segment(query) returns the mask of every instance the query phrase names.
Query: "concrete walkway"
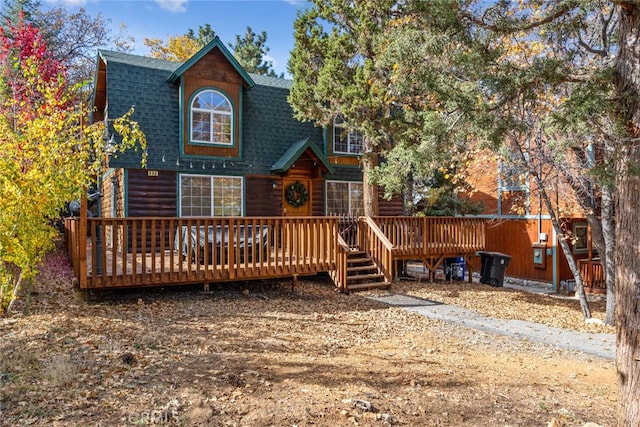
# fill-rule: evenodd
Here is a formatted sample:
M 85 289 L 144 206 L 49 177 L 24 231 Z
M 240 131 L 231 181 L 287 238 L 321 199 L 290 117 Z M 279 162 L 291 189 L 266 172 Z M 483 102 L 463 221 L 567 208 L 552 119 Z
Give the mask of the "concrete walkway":
M 606 333 L 588 333 L 557 328 L 531 322 L 516 320 L 506 320 L 483 316 L 474 311 L 433 301 L 400 294 L 392 294 L 383 296 L 369 296 L 368 298 L 393 306 L 405 308 L 407 310 L 435 319 L 443 320 L 481 331 L 507 336 L 535 343 L 549 344 L 557 347 L 581 352 L 591 355 L 608 359 L 615 359 L 615 335 Z M 533 289 L 523 289 L 523 290 L 545 293 L 553 292 L 544 288 Z M 513 285 L 504 284 L 509 287 L 516 287 Z

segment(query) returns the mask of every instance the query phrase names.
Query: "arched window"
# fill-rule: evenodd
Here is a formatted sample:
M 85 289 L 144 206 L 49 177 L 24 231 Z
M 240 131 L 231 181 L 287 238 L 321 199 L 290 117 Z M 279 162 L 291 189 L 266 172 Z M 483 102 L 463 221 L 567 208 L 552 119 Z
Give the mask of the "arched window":
M 218 144 L 233 145 L 233 110 L 232 105 L 228 98 L 220 92 L 213 90 L 205 90 L 200 92 L 194 97 L 190 107 L 191 117 L 191 142 Z

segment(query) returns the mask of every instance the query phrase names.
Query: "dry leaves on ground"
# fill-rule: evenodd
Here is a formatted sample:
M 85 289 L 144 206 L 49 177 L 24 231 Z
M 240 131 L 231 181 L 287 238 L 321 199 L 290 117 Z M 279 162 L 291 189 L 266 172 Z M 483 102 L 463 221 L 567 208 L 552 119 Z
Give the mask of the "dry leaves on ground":
M 191 426 L 242 426 L 465 425 L 474 426 L 497 425 L 542 426 L 555 419 L 561 426 L 581 426 L 589 420 L 602 425 L 614 425 L 615 375 L 613 363 L 572 352 L 470 330 L 376 303 L 361 296 L 337 294 L 326 275 L 303 279 L 293 292 L 290 280 L 280 281 L 219 284 L 207 293 L 200 287 L 164 288 L 107 292 L 84 302 L 73 297 L 67 272 L 44 272 L 36 288 L 31 315 L 0 319 L 0 379 L 2 383 L 1 419 L 3 425 L 72 426 L 180 425 Z M 498 301 L 518 312 L 535 310 L 542 319 L 573 310 L 573 305 L 563 306 L 540 296 L 540 304 L 521 293 L 475 285 L 404 283 L 394 284 L 394 292 L 427 292 L 422 297 L 473 304 L 479 299 Z

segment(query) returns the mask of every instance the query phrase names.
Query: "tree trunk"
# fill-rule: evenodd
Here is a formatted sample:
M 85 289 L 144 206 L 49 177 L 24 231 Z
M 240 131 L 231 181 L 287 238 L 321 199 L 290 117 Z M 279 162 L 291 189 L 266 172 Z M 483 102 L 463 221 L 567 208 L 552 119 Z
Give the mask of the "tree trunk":
M 640 238 L 640 179 L 637 168 L 640 163 L 640 147 L 637 140 L 640 136 L 640 2 L 627 1 L 619 3 L 620 38 L 618 54 L 614 76 L 618 98 L 620 118 L 627 131 L 626 139 L 616 145 L 616 151 L 619 155 L 616 179 L 616 193 L 618 202 L 616 208 L 616 320 L 618 396 L 617 426 L 640 426 L 640 326 L 640 257 L 638 253 Z
M 584 289 L 583 283 L 579 268 L 567 241 L 566 234 L 562 228 L 560 222 L 550 198 L 544 186 L 542 186 L 542 181 L 535 171 L 533 174 L 537 182 L 539 195 L 543 200 L 546 207 L 551 218 L 552 224 L 557 236 L 562 250 L 575 281 L 576 291 L 585 320 L 591 318 L 591 314 L 590 310 Z
M 363 149 L 362 159 L 363 179 L 363 193 L 364 215 L 369 216 L 375 216 L 379 213 L 377 184 L 373 183 L 371 176 L 373 171 L 377 164 L 377 159 L 378 155 L 372 148 L 370 143 L 367 143 L 365 138 L 365 143 Z
M 603 237 L 605 241 L 605 253 L 602 259 L 605 277 L 606 289 L 606 307 L 605 324 L 614 326 L 615 322 L 614 312 L 615 306 L 615 228 L 613 202 L 613 196 L 611 190 L 605 187 L 602 191 L 601 218 Z
M 544 203 L 552 222 L 553 227 L 558 237 L 559 242 L 575 281 L 576 289 L 582 311 L 585 319 L 591 318 L 590 310 L 584 289 L 581 274 L 566 238 L 566 234 L 562 229 L 556 210 L 546 190 L 541 174 L 540 170 L 535 164 L 531 163 L 531 159 L 535 157 L 526 155 L 530 152 L 525 152 L 525 148 L 521 144 L 516 144 L 520 155 L 521 160 L 535 180 L 538 189 L 538 193 Z

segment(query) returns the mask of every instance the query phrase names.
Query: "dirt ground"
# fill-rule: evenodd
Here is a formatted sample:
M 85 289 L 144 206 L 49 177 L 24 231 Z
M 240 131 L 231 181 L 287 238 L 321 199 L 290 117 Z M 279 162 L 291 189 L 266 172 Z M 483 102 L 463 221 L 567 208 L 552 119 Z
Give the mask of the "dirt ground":
M 206 426 L 548 426 L 582 426 L 588 422 L 608 427 L 615 424 L 616 388 L 614 362 L 554 348 L 477 332 L 379 304 L 364 298 L 365 294 L 344 295 L 336 292 L 326 276 L 302 279 L 294 292 L 290 280 L 217 285 L 207 292 L 200 287 L 163 288 L 103 293 L 86 302 L 73 296 L 65 256 L 54 253 L 47 261 L 57 267 L 43 271 L 34 290 L 30 317 L 18 314 L 0 320 L 0 377 L 1 383 L 0 422 L 1 426 L 94 426 L 163 425 Z M 392 290 L 471 308 L 498 317 L 528 319 L 570 329 L 583 324 L 577 301 L 473 284 L 429 283 L 422 281 L 398 281 Z M 603 318 L 601 303 L 591 305 L 595 316 Z

